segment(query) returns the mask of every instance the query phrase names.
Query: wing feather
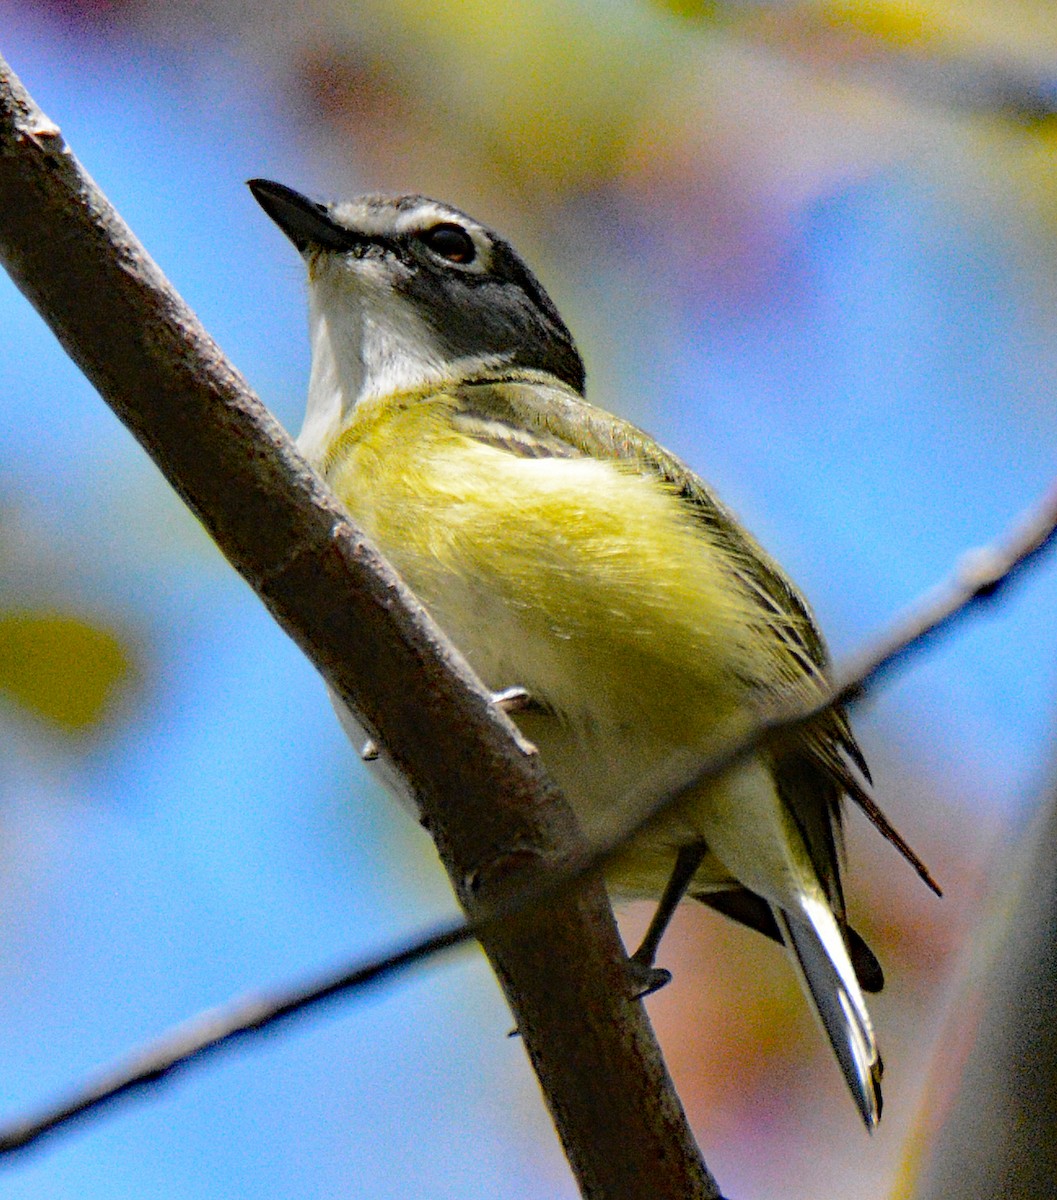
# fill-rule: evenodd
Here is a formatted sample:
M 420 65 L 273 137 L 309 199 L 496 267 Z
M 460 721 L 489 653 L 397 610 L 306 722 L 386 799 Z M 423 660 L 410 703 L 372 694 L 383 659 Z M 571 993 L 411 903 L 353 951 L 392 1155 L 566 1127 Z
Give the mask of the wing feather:
M 692 470 L 634 425 L 602 411 L 545 373 L 523 372 L 459 385 L 452 390 L 458 424 L 466 433 L 490 445 L 527 457 L 587 456 L 612 461 L 662 480 L 710 531 L 747 595 L 766 611 L 773 634 L 771 679 L 747 681 L 761 689 L 765 701 L 780 691 L 798 692 L 807 700 L 817 697 L 828 684 L 829 656 L 808 604 L 776 563 Z M 771 753 L 778 790 L 804 834 L 815 868 L 838 917 L 843 922 L 844 907 L 839 875 L 842 852 L 841 799 L 846 793 L 934 891 L 940 891 L 927 868 L 885 816 L 854 770 L 869 784 L 869 770 L 842 708 L 833 708 L 787 745 L 779 744 Z

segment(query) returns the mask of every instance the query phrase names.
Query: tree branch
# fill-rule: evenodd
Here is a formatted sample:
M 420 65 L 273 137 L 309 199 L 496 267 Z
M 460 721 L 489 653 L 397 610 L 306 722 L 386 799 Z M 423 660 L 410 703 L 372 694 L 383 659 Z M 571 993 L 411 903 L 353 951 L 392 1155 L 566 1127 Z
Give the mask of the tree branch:
M 289 440 L 220 352 L 65 146 L 59 130 L 37 107 L 0 59 L 0 256 L 9 272 L 99 392 L 136 436 L 231 561 L 345 702 L 356 712 L 410 783 L 461 901 L 471 914 L 486 912 L 512 893 L 583 857 L 586 849 L 570 810 L 461 658 L 296 452 Z M 596 881 L 578 891 L 574 902 L 542 904 L 481 932 L 481 939 L 507 995 L 583 1195 L 610 1198 L 719 1196 L 689 1130 L 641 1005 L 628 996 L 624 955 L 602 885 Z

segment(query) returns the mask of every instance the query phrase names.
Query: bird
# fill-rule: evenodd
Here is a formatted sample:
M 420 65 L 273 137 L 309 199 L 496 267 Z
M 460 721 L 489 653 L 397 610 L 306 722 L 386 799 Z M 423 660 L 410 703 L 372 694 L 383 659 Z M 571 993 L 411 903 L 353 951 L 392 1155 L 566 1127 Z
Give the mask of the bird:
M 572 335 L 543 286 L 509 242 L 459 209 L 421 195 L 371 194 L 327 204 L 273 180 L 253 179 L 251 194 L 299 252 L 307 268 L 311 363 L 306 412 L 297 445 L 512 716 L 590 834 L 602 832 L 669 788 L 674 770 L 714 752 L 728 729 L 779 700 L 812 703 L 828 693 L 827 648 L 806 601 L 776 563 L 697 474 L 643 431 L 585 399 L 585 365 Z M 606 882 L 614 899 L 649 898 L 659 902 L 642 944 L 629 958 L 633 987 L 645 995 L 670 977 L 654 964 L 667 922 L 683 898 L 697 900 L 785 946 L 867 1129 L 880 1120 L 882 1060 L 863 992 L 880 991 L 884 976 L 876 957 L 847 921 L 842 879 L 844 798 L 856 803 L 938 894 L 927 868 L 883 814 L 870 792 L 870 773 L 842 708 L 832 706 L 822 716 L 696 788 L 634 837 L 607 865 Z M 366 741 L 353 713 L 338 707 L 342 722 L 367 757 L 386 767 L 384 748 Z

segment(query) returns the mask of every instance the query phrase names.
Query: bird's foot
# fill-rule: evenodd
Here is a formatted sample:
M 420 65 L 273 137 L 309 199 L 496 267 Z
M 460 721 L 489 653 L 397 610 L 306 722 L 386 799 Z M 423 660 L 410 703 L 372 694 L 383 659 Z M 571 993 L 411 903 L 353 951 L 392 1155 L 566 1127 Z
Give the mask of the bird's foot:
M 491 700 L 507 715 L 528 711 L 543 711 L 543 706 L 534 701 L 526 688 L 516 686 L 492 693 Z M 359 756 L 363 762 L 375 762 L 380 756 L 380 747 L 374 739 L 367 739 L 362 745 L 359 751 Z M 535 752 L 534 748 L 529 752 Z
M 658 991 L 671 981 L 672 975 L 668 969 L 658 968 L 649 963 L 638 960 L 633 956 L 628 960 L 629 974 L 634 999 L 642 999 Z
M 525 687 L 515 686 L 492 693 L 492 702 L 508 716 L 523 713 L 543 713 L 548 711 L 544 705 L 534 699 Z M 517 739 L 519 747 L 526 756 L 533 756 L 539 753 L 535 744 L 526 738 L 518 730 Z
M 519 686 L 514 686 L 492 693 L 492 700 L 502 711 L 508 715 L 524 712 L 543 712 L 545 706 L 534 700 L 526 688 Z

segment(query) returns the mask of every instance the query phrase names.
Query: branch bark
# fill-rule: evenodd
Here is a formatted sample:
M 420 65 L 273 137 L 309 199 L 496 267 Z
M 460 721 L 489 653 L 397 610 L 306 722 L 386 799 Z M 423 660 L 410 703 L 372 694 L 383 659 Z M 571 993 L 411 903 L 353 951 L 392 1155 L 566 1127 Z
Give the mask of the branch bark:
M 36 106 L 6 64 L 0 59 L 0 257 L 16 283 L 281 625 L 388 751 L 411 785 L 460 900 L 471 916 L 486 912 L 515 891 L 583 859 L 586 847 L 569 809 L 465 663 L 312 472 L 76 161 L 55 125 Z M 719 1197 L 692 1137 L 641 1005 L 628 997 L 624 955 L 603 888 L 594 880 L 569 901 L 544 903 L 490 930 L 481 939 L 507 995 L 583 1195 L 609 1199 Z

